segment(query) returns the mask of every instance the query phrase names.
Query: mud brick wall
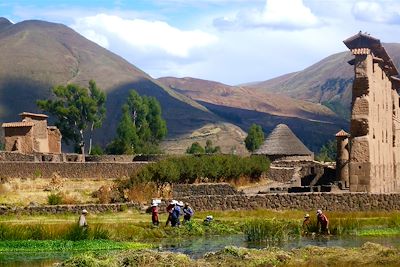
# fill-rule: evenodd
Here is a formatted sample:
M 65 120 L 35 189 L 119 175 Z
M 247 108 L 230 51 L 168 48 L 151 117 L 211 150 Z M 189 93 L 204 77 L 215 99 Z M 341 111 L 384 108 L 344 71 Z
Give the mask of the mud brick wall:
M 386 194 L 356 193 L 310 193 L 292 194 L 282 193 L 280 194 L 250 195 L 226 195 L 222 196 L 214 195 L 202 195 L 183 197 L 178 200 L 190 203 L 195 210 L 224 210 L 257 209 L 268 209 L 285 210 L 289 209 L 311 211 L 319 209 L 330 211 L 363 211 L 384 210 L 389 211 L 396 210 L 400 210 L 400 193 Z
M 112 179 L 124 177 L 128 177 L 137 170 L 147 163 L 140 162 L 128 163 L 87 162 L 83 163 L 75 162 L 0 162 L 0 178 L 28 178 L 32 179 L 39 178 L 52 178 L 57 175 L 63 178 L 78 179 L 90 178 L 93 179 Z
M 203 195 L 217 195 L 221 196 L 243 194 L 242 192 L 238 192 L 235 187 L 227 183 L 209 183 L 207 184 L 175 184 L 173 187 L 173 198 L 178 199 L 184 197 L 196 196 Z

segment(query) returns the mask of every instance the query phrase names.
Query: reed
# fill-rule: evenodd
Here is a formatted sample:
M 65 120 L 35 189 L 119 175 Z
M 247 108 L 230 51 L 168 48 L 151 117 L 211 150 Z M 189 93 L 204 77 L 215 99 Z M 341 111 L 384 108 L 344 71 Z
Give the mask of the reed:
M 10 225 L 2 223 L 0 226 L 0 240 L 70 240 L 74 241 L 92 239 L 90 240 L 106 239 L 110 239 L 110 235 L 109 231 L 105 228 L 99 225 L 95 225 L 86 229 L 82 228 L 75 224 L 28 224 Z
M 300 237 L 301 231 L 301 227 L 299 222 L 287 220 L 279 220 L 274 218 L 270 220 L 263 220 L 259 219 L 251 220 L 247 221 L 244 225 L 244 232 L 246 235 L 248 241 L 267 242 L 284 241 L 288 240 L 292 238 Z

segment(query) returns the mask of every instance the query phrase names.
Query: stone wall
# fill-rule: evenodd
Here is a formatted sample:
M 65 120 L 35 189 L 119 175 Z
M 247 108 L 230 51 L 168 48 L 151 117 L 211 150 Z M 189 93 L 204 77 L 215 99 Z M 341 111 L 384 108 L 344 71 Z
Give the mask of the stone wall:
M 35 161 L 35 156 L 31 154 L 30 155 L 24 154 L 17 152 L 0 151 L 0 162 L 5 161 Z
M 283 183 L 290 183 L 296 171 L 297 170 L 293 167 L 283 167 L 271 166 L 268 171 L 267 174 L 267 178 L 271 180 Z
M 221 196 L 243 194 L 242 192 L 238 192 L 235 187 L 227 183 L 208 183 L 206 184 L 175 184 L 173 187 L 173 195 L 175 199 L 179 198 L 192 196 L 211 195 L 217 195 Z
M 289 209 L 311 211 L 319 209 L 331 211 L 380 211 L 384 210 L 389 211 L 396 210 L 400 210 L 400 194 L 381 194 L 359 193 L 313 193 L 289 194 L 282 193 L 278 194 L 252 195 L 229 195 L 221 196 L 215 195 L 182 197 L 176 200 L 187 202 L 197 211 L 206 210 L 226 210 L 249 209 L 273 209 L 282 210 Z
M 95 179 L 112 179 L 124 177 L 128 177 L 137 170 L 142 167 L 144 163 L 137 162 L 131 163 L 120 163 L 114 162 L 110 163 L 104 162 L 89 162 L 85 163 L 75 162 L 58 162 L 60 163 L 52 162 L 0 162 L 0 178 L 28 178 L 32 179 L 39 178 L 51 178 L 57 175 L 63 178 L 76 179 L 88 178 Z
M 79 214 L 85 208 L 89 213 L 112 212 L 117 212 L 126 210 L 128 208 L 139 209 L 141 208 L 140 204 L 134 203 L 118 203 L 116 204 L 93 204 L 71 205 L 58 205 L 38 206 L 18 207 L 0 206 L 0 215 L 15 214 L 53 214 L 74 213 Z
M 86 155 L 85 157 L 85 161 L 88 162 L 133 162 L 135 157 L 135 155 Z
M 396 193 L 390 194 L 350 193 L 310 193 L 288 194 L 281 193 L 279 194 L 249 195 L 240 194 L 232 195 L 201 195 L 176 198 L 177 200 L 189 203 L 193 207 L 195 211 L 220 210 L 242 210 L 261 209 L 290 210 L 301 210 L 313 212 L 319 209 L 330 211 L 391 211 L 395 210 L 400 211 L 400 194 Z M 116 204 L 98 204 L 76 205 L 35 206 L 21 207 L 16 207 L 0 206 L 0 215 L 11 214 L 41 214 L 64 213 L 80 213 L 81 209 L 86 209 L 91 213 L 124 211 L 127 208 L 144 209 L 145 207 L 135 203 L 120 203 Z M 165 213 L 166 201 L 162 201 L 160 208 L 160 213 Z

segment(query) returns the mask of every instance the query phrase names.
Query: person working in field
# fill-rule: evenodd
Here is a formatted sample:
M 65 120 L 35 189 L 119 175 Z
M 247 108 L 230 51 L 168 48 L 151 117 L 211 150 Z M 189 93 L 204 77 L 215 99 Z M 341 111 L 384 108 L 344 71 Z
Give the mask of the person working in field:
M 168 214 L 168 217 L 166 222 L 166 226 L 168 226 L 170 222 L 172 225 L 172 214 L 174 209 L 177 202 L 178 201 L 172 200 L 168 206 L 167 206 L 166 210 Z
M 190 207 L 188 203 L 185 203 L 185 205 L 183 209 L 184 219 L 184 223 L 185 223 L 191 220 L 191 218 L 194 214 L 194 212 L 192 208 Z
M 158 226 L 159 224 L 158 208 L 158 204 L 156 203 L 152 203 L 151 211 L 152 215 L 152 221 L 153 225 Z
M 329 221 L 326 215 L 324 214 L 323 213 L 321 209 L 317 210 L 317 229 L 318 229 L 320 233 L 325 234 L 330 234 L 329 228 Z
M 78 225 L 81 227 L 85 227 L 86 228 L 88 226 L 86 218 L 87 213 L 88 213 L 86 209 L 83 209 L 78 221 Z
M 304 236 L 309 234 L 310 233 L 310 229 L 311 223 L 310 216 L 309 214 L 305 214 L 302 226 L 302 235 Z

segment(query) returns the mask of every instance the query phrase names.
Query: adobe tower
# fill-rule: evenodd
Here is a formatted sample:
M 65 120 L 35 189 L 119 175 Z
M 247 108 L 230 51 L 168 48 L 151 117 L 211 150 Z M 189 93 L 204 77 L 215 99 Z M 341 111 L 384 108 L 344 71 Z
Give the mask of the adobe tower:
M 397 91 L 400 87 L 400 82 L 397 69 L 379 40 L 361 32 L 344 41 L 345 45 L 349 48 L 355 57 L 348 63 L 354 66 L 354 81 L 352 91 L 349 160 L 349 183 L 351 192 L 366 192 L 377 193 L 396 192 L 400 191 L 400 103 Z

